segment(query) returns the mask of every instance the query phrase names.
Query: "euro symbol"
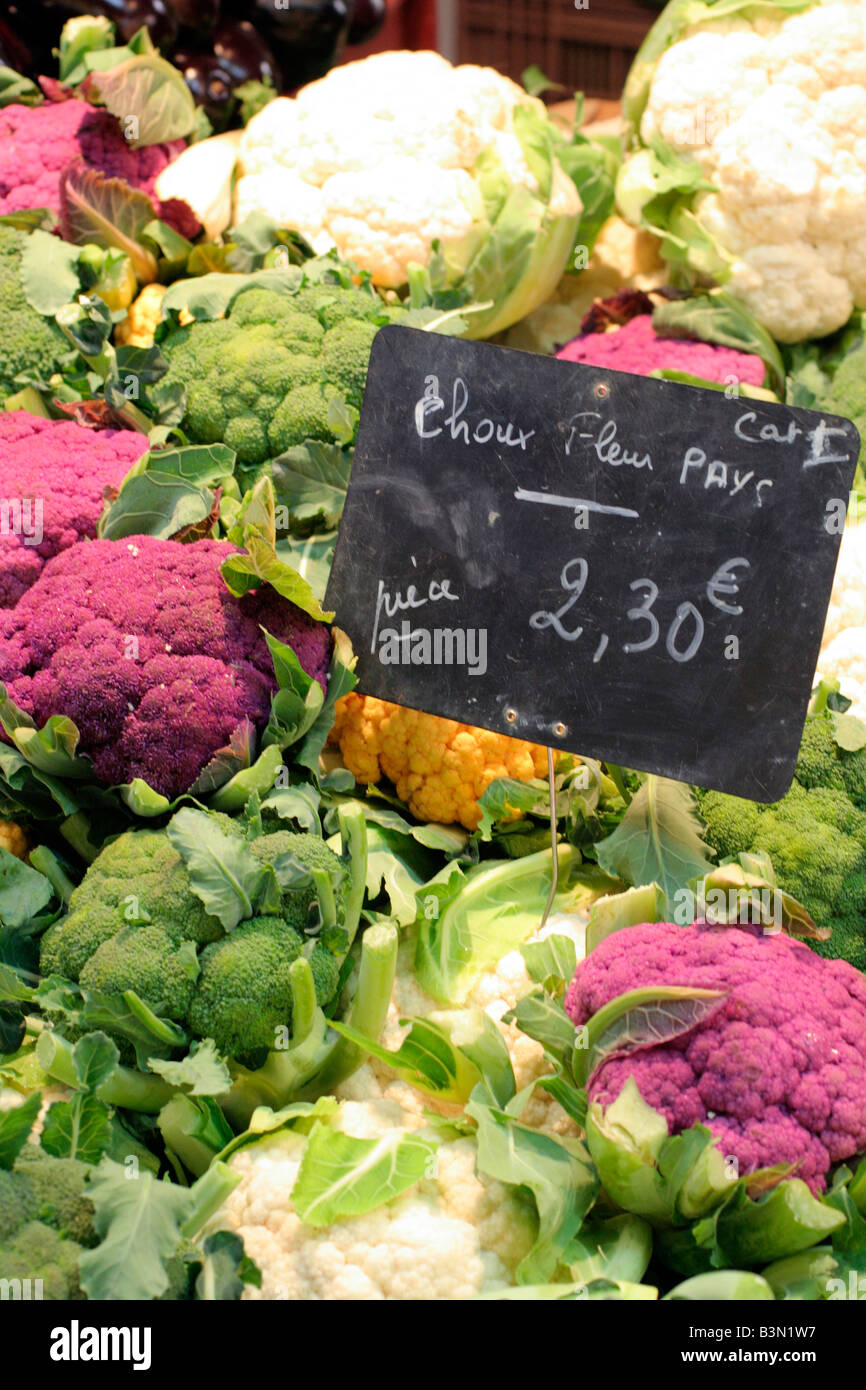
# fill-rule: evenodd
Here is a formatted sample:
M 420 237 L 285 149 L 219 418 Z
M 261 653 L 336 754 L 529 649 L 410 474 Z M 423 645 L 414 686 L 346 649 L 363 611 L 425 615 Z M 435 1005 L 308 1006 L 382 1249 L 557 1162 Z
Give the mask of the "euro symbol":
M 742 605 L 726 603 L 719 595 L 728 595 L 733 596 L 739 593 L 739 585 L 732 572 L 736 567 L 742 565 L 750 569 L 750 562 L 744 557 L 735 557 L 720 565 L 706 586 L 706 596 L 710 603 L 720 610 L 728 614 L 736 616 L 742 614 L 743 610 Z

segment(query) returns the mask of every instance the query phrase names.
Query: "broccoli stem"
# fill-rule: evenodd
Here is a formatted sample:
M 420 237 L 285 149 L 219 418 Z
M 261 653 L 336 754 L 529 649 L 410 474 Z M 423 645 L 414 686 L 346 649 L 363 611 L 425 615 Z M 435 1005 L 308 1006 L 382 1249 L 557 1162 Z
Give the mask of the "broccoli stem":
M 391 921 L 383 921 L 370 926 L 362 937 L 359 978 L 349 1020 L 353 1028 L 368 1038 L 378 1040 L 386 1021 L 396 973 L 399 938 L 397 929 Z M 321 1095 L 330 1094 L 362 1064 L 366 1055 L 363 1048 L 343 1037 L 339 1037 L 329 1048 L 314 1076 L 294 1098 L 314 1101 Z
M 301 957 L 291 963 L 289 974 L 292 993 L 292 1041 L 293 1047 L 301 1044 L 309 1037 L 315 1024 L 317 1009 L 315 983 L 309 960 L 305 957 Z
M 340 806 L 338 810 L 338 821 L 341 833 L 343 857 L 349 860 L 350 884 L 345 900 L 343 927 L 348 936 L 347 952 L 354 939 L 358 928 L 366 889 L 367 867 L 367 826 L 362 807 L 354 806 Z
M 325 868 L 313 867 L 311 871 L 314 880 L 319 909 L 320 923 L 320 929 L 331 928 L 337 924 L 337 908 L 333 885 L 330 875 Z
M 119 1065 L 114 1072 L 96 1091 L 97 1097 L 109 1105 L 145 1113 L 157 1114 L 177 1091 L 160 1077 Z M 52 1079 L 76 1091 L 80 1086 L 72 1055 L 74 1045 L 65 1038 L 50 1030 L 43 1030 L 37 1043 L 36 1056 L 39 1065 Z
M 241 1180 L 241 1175 L 222 1162 L 215 1162 L 194 1184 L 190 1190 L 195 1198 L 195 1205 L 180 1227 L 181 1233 L 184 1238 L 191 1240 L 195 1238 L 210 1219 L 214 1215 Z
M 67 904 L 76 886 L 65 872 L 60 861 L 56 855 L 44 845 L 40 845 L 31 852 L 29 857 L 31 866 L 41 873 L 48 879 L 62 903 Z
M 209 1168 L 216 1155 L 222 1151 L 233 1137 L 216 1103 L 209 1098 L 195 1098 L 183 1093 L 177 1093 L 160 1112 L 158 1124 L 166 1146 L 192 1174 L 198 1177 Z

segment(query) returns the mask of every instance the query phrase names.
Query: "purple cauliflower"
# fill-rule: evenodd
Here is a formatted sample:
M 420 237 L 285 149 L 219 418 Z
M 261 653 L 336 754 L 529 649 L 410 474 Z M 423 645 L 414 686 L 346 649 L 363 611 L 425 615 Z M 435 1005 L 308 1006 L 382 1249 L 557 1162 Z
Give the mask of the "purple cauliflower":
M 742 1173 L 777 1164 L 794 1164 L 795 1172 L 816 1194 L 824 1189 L 830 1166 L 866 1150 L 866 978 L 846 962 L 821 958 L 788 935 L 764 935 L 756 929 L 658 923 L 626 928 L 606 938 L 579 966 L 566 995 L 565 1010 L 579 1027 L 610 1000 L 635 989 L 659 984 L 727 990 L 718 1008 L 681 1038 L 601 1062 L 590 1078 L 589 1097 L 606 1105 L 615 1100 L 631 1075 L 645 1102 L 663 1114 L 672 1134 L 702 1122 L 713 1132 L 724 1154 L 736 1156 Z
M 144 536 L 115 541 L 83 541 L 47 562 L 40 577 L 14 608 L 0 613 L 0 677 L 12 699 L 41 726 L 51 715 L 68 715 L 80 731 L 79 752 L 91 758 L 99 781 L 115 786 L 139 778 L 170 799 L 190 789 L 221 749 L 246 744 L 266 724 L 276 683 L 273 662 L 261 628 L 294 650 L 303 669 L 324 687 L 331 643 L 328 630 L 266 586 L 238 600 L 229 591 L 220 575 L 220 565 L 237 547 L 210 539 L 190 544 Z
M 739 382 L 759 387 L 763 385 L 767 368 L 758 356 L 701 341 L 661 336 L 654 330 L 650 313 L 643 313 L 608 331 L 586 331 L 559 350 L 557 358 L 645 376 L 658 369 L 678 370 L 707 381 L 722 383 L 732 377 Z
M 0 413 L 0 495 L 0 609 L 13 607 L 41 573 L 46 561 L 83 538 L 95 538 L 105 487 L 118 487 L 131 467 L 147 449 L 147 437 L 131 430 L 89 430 L 70 420 L 50 420 L 21 411 Z
M 65 166 L 80 156 L 85 164 L 109 176 L 119 178 L 151 195 L 158 175 L 186 146 L 184 139 L 133 149 L 124 137 L 116 119 L 108 112 L 76 99 L 31 106 L 11 105 L 0 111 L 0 215 L 29 208 L 44 207 L 56 213 L 60 210 L 60 175 Z

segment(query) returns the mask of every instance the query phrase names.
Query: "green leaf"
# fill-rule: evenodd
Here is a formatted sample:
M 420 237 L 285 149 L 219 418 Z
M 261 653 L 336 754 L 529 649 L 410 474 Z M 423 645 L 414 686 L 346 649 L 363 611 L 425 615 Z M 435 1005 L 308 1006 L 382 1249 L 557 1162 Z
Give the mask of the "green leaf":
M 22 288 L 29 304 L 41 315 L 52 316 L 64 305 L 74 299 L 82 291 L 78 265 L 80 249 L 43 230 L 35 229 L 27 239 L 22 252 L 19 271 Z
M 578 1140 L 553 1138 L 476 1099 L 469 1102 L 465 1112 L 478 1123 L 478 1171 L 501 1182 L 528 1188 L 535 1200 L 539 1222 L 537 1241 L 517 1267 L 516 1274 L 519 1284 L 543 1283 L 552 1277 L 569 1243 L 577 1233 L 596 1196 L 599 1184 L 585 1147 Z
M 318 1121 L 309 1136 L 291 1197 L 294 1208 L 304 1223 L 314 1227 L 325 1227 L 342 1218 L 362 1215 L 383 1205 L 405 1192 L 425 1176 L 431 1175 L 437 1143 L 394 1128 L 378 1139 L 357 1139 Z
M 584 1031 L 578 1035 L 573 1061 L 575 1079 L 578 1085 L 587 1085 L 599 1066 L 615 1057 L 626 1056 L 643 1049 L 666 1044 L 689 1033 L 717 1010 L 727 996 L 725 991 L 658 985 L 632 990 L 618 996 L 592 1015 Z
M 173 818 L 166 830 L 169 841 L 185 863 L 190 876 L 192 890 L 205 906 L 207 912 L 218 919 L 226 931 L 230 931 L 242 921 L 254 915 L 256 905 L 265 890 L 268 877 L 267 868 L 255 859 L 247 841 L 239 835 L 225 834 L 216 820 L 205 812 L 183 807 Z
M 847 752 L 857 752 L 866 747 L 866 722 L 850 714 L 833 712 L 831 716 L 833 724 L 834 738 L 839 748 Z
M 537 989 L 519 999 L 513 1009 L 504 1015 L 504 1021 L 508 1023 L 515 1022 L 523 1033 L 541 1043 L 549 1056 L 570 1069 L 570 1058 L 575 1042 L 575 1027 L 573 1022 L 565 1013 L 561 1003 L 543 990 Z
M 477 831 L 484 842 L 492 840 L 494 830 L 499 823 L 511 819 L 518 813 L 541 812 L 542 802 L 548 792 L 547 785 L 536 781 L 528 783 L 511 778 L 495 778 L 482 793 L 478 803 L 482 813 Z M 549 796 L 544 812 L 549 815 Z
M 433 1014 L 426 1018 L 400 1019 L 401 1026 L 409 1025 L 409 1032 L 397 1050 L 392 1051 L 344 1023 L 332 1022 L 330 1027 L 388 1066 L 402 1079 L 423 1092 L 457 1104 L 464 1104 L 479 1081 L 483 1081 L 499 1103 L 505 1105 L 514 1095 L 515 1083 L 507 1048 L 496 1025 L 481 1008 Z
M 433 875 L 436 866 L 433 856 L 411 839 L 375 825 L 368 825 L 368 848 L 366 886 L 370 901 L 374 901 L 383 889 L 388 896 L 391 913 L 401 926 L 411 925 L 417 917 L 417 895 L 423 886 Z
M 119 995 L 102 995 L 95 991 L 84 991 L 80 1011 L 71 1015 L 71 1022 L 85 1028 L 104 1029 L 127 1039 L 134 1048 L 138 1065 L 145 1070 L 149 1059 L 186 1045 L 187 1036 L 181 1028 L 169 1020 L 160 1018 L 149 1009 L 134 991 L 125 991 Z
M 207 1039 L 193 1045 L 186 1057 L 177 1061 L 150 1059 L 150 1070 L 160 1075 L 173 1086 L 181 1088 L 194 1096 L 220 1096 L 229 1090 L 232 1083 L 226 1062 L 219 1054 L 213 1040 Z
M 168 539 L 186 526 L 194 524 L 210 515 L 214 501 L 213 488 L 232 475 L 235 461 L 234 451 L 220 444 L 207 446 L 198 445 L 152 451 L 138 460 L 122 482 L 118 495 L 108 506 L 98 525 L 99 538 L 116 539 L 141 533 Z M 120 373 L 133 369 L 131 365 L 119 367 Z
M 40 1111 L 42 1098 L 40 1092 L 35 1092 L 20 1104 L 0 1112 L 0 1170 L 11 1170 L 16 1158 L 27 1141 L 33 1126 Z
M 92 1095 L 78 1094 L 69 1102 L 57 1102 L 51 1106 L 46 1116 L 40 1140 L 42 1148 L 53 1157 L 72 1158 L 88 1164 L 97 1164 L 112 1141 L 112 1126 L 108 1106 Z
M 548 78 L 537 64 L 532 64 L 522 71 L 520 81 L 524 88 L 530 96 L 536 97 L 547 91 L 566 91 L 563 85 Z
M 240 1299 L 246 1284 L 261 1287 L 262 1275 L 255 1263 L 245 1254 L 242 1237 L 233 1232 L 221 1230 L 206 1237 L 202 1244 L 201 1266 L 195 1282 L 195 1300 L 214 1301 L 236 1301 Z
M 104 1157 L 91 1175 L 87 1187 L 87 1194 L 95 1209 L 94 1226 L 101 1239 L 97 1248 L 83 1252 L 79 1261 L 81 1284 L 89 1299 L 100 1301 L 149 1300 L 161 1297 L 170 1286 L 166 1264 L 175 1255 L 182 1240 L 181 1225 L 196 1207 L 193 1190 L 157 1180 L 152 1173 L 141 1170 L 135 1180 L 130 1180 L 127 1168 Z
M 779 349 L 769 333 L 740 302 L 724 290 L 720 289 L 683 299 L 663 301 L 655 307 L 652 317 L 653 327 L 665 337 L 694 337 L 707 342 L 728 347 L 760 357 L 765 363 L 769 382 L 780 397 L 785 399 L 785 366 Z
M 307 732 L 294 756 L 294 761 L 317 777 L 319 772 L 319 759 L 335 721 L 335 709 L 337 702 L 351 691 L 357 683 L 354 672 L 357 661 L 349 637 L 340 629 L 335 626 L 332 630 L 333 649 L 327 679 L 327 696 L 319 714 Z
M 571 980 L 577 967 L 577 951 L 574 941 L 569 937 L 553 934 L 540 941 L 523 944 L 520 948 L 528 973 L 533 982 L 542 985 L 547 992 L 560 993 Z
M 449 870 L 443 882 L 431 881 L 419 895 L 419 930 L 415 961 L 416 976 L 422 988 L 443 1004 L 462 1004 L 479 974 L 525 941 L 539 927 L 550 887 L 552 871 L 552 852 L 547 850 L 517 859 L 480 866 L 465 876 L 455 877 Z M 557 913 L 575 910 L 594 896 L 591 874 L 584 874 L 579 853 L 573 846 L 558 846 L 559 884 L 553 908 Z
M 288 508 L 291 525 L 315 526 L 319 530 L 331 530 L 338 525 L 343 512 L 351 467 L 351 455 L 337 445 L 316 441 L 309 441 L 301 445 L 291 447 L 272 461 L 271 473 L 278 505 Z
M 587 1283 L 594 1279 L 602 1278 L 638 1282 L 643 1278 L 652 1256 L 653 1245 L 652 1228 L 645 1220 L 630 1214 L 621 1214 L 607 1219 L 597 1219 L 586 1222 L 564 1253 L 563 1261 L 575 1283 Z
M 321 824 L 319 818 L 319 810 L 321 795 L 317 788 L 311 785 L 301 784 L 295 786 L 279 787 L 271 790 L 261 803 L 261 811 L 273 811 L 283 819 L 293 821 L 305 832 L 321 836 Z
M 313 618 L 322 621 L 331 621 L 334 613 L 325 613 L 308 582 L 277 554 L 275 547 L 276 530 L 274 488 L 270 478 L 264 477 L 246 498 L 237 524 L 231 532 L 231 539 L 237 544 L 243 546 L 246 553 L 232 555 L 221 565 L 221 574 L 230 591 L 238 597 L 266 583 Z
M 586 954 L 588 955 L 608 936 L 619 930 L 636 925 L 664 921 L 666 917 L 666 903 L 664 893 L 656 882 L 598 898 L 590 910 L 586 936 Z
M 635 795 L 616 830 L 596 845 L 598 864 L 634 887 L 656 883 L 665 895 L 668 914 L 674 913 L 676 891 L 686 887 L 690 880 L 709 872 L 712 866 L 700 833 L 702 829 L 693 795 L 685 784 L 649 775 Z
M 128 256 L 139 281 L 146 284 L 157 277 L 157 258 L 140 242 L 143 229 L 154 217 L 154 206 L 147 194 L 132 187 L 122 179 L 106 177 L 98 171 L 82 164 L 67 166 L 61 179 L 60 188 L 61 219 L 65 238 L 80 246 L 91 243 L 104 247 L 116 247 Z
M 58 75 L 62 84 L 74 87 L 85 78 L 88 72 L 84 59 L 87 53 L 92 51 L 111 50 L 114 42 L 114 24 L 103 15 L 79 15 L 65 23 L 61 31 L 58 50 L 59 70 Z
M 33 106 L 41 104 L 44 99 L 40 88 L 29 78 L 4 65 L 0 65 L 0 108 L 15 104 Z
M 189 134 L 195 124 L 195 102 L 181 72 L 156 53 L 152 52 L 133 56 L 106 71 L 92 73 L 84 86 L 87 99 L 106 106 L 121 122 L 130 145 L 135 148 L 170 141 Z
M 119 1054 L 116 1045 L 105 1033 L 98 1031 L 89 1034 L 79 1040 L 73 1048 L 72 1056 L 80 1090 L 86 1093 L 94 1093 L 115 1071 L 119 1061 Z
M 4 848 L 0 848 L 0 924 L 13 929 L 25 927 L 47 906 L 54 896 L 54 891 L 50 880 Z

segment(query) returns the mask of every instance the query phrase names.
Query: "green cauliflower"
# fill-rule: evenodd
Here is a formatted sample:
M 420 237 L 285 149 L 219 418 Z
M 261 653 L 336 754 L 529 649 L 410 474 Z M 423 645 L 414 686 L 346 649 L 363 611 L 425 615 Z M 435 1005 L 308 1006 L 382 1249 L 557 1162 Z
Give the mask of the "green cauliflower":
M 21 389 L 21 383 L 15 380 L 20 375 L 36 383 L 44 382 L 61 369 L 62 359 L 71 352 L 71 344 L 53 321 L 42 316 L 28 304 L 21 282 L 21 256 L 29 234 L 4 224 L 0 229 L 0 321 L 3 325 L 3 341 L 0 350 L 0 404 Z
M 697 793 L 700 811 L 706 826 L 706 840 L 721 860 L 747 852 L 767 852 L 772 862 L 779 887 L 802 903 L 818 925 L 832 928 L 830 940 L 810 943 L 823 956 L 846 959 L 857 968 L 866 971 L 866 747 L 852 753 L 841 748 L 836 739 L 832 715 L 825 713 L 807 718 L 792 787 L 781 801 L 765 806 L 713 791 Z
M 241 291 L 229 306 L 226 318 L 197 322 L 170 331 L 159 344 L 170 368 L 161 383 L 184 388 L 185 399 L 184 429 L 193 440 L 203 443 L 223 442 L 236 451 L 240 466 L 260 465 L 292 446 L 310 440 L 345 443 L 345 412 L 331 408 L 336 400 L 358 409 L 361 404 L 372 342 L 380 324 L 394 317 L 374 290 L 326 283 L 306 285 L 300 276 L 295 294 L 253 285 Z

